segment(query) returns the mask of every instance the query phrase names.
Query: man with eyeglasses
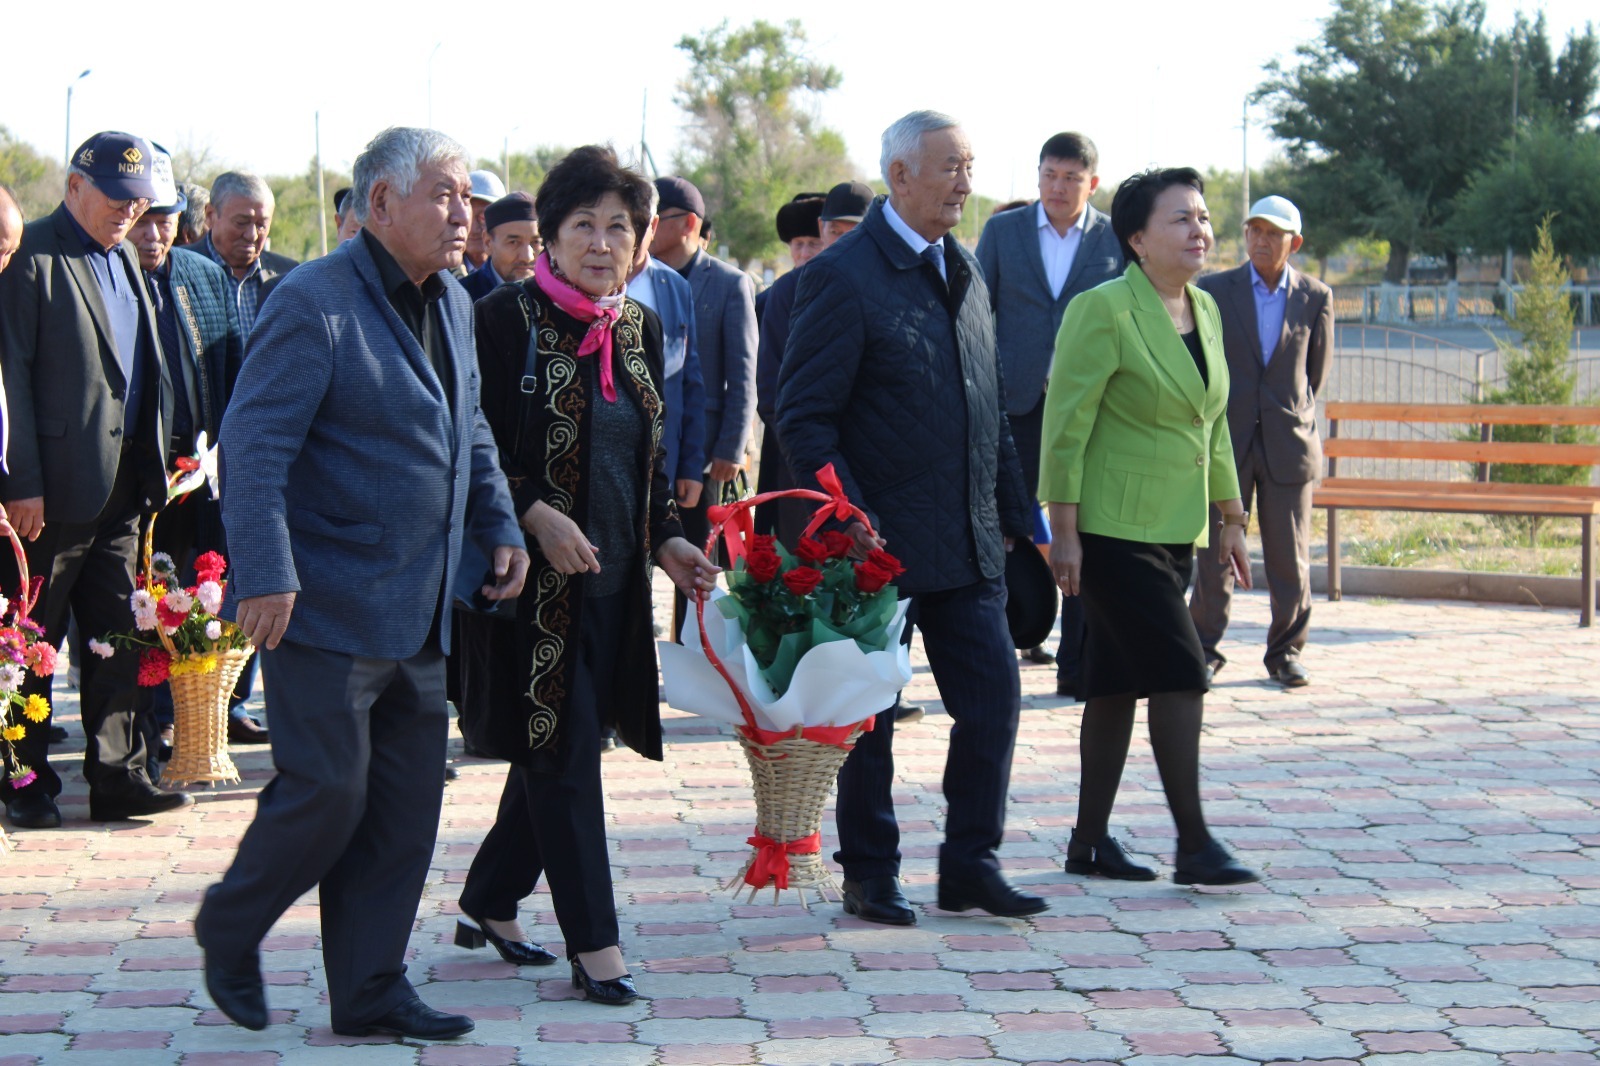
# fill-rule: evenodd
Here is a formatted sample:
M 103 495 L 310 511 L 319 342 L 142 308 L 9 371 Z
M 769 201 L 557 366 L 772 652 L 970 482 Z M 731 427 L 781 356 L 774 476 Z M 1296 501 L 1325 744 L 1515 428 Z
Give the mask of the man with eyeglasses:
M 165 504 L 166 451 L 174 395 L 155 327 L 156 317 L 128 231 L 156 195 L 153 145 L 128 133 L 104 132 L 90 137 L 72 155 L 63 204 L 51 215 L 27 225 L 14 263 L 0 278 L 0 365 L 9 390 L 11 425 L 7 472 L 0 476 L 0 499 L 25 545 L 29 569 L 44 582 L 32 616 L 53 645 L 61 645 L 70 609 L 90 646 L 130 627 L 129 599 L 133 589 L 141 517 Z M 104 821 L 156 814 L 192 803 L 190 795 L 158 789 L 148 775 L 149 701 L 138 697 L 138 653 L 120 648 L 105 657 L 90 653 L 81 664 L 80 708 L 87 741 L 84 763 L 90 819 Z M 61 779 L 47 759 L 50 721 L 27 723 L 3 787 L 8 821 L 20 828 L 58 828 Z M 0 553 L 0 589 L 18 588 L 18 574 L 9 553 Z M 50 696 L 50 679 L 28 674 L 20 692 Z

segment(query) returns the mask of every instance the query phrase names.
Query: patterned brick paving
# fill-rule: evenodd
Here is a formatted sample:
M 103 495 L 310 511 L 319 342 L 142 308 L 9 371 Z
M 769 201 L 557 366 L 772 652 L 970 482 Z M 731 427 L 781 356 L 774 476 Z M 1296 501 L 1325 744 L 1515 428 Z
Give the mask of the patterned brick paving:
M 432 1046 L 336 1036 L 327 1028 L 314 893 L 293 908 L 262 947 L 274 1024 L 258 1035 L 228 1025 L 203 992 L 189 924 L 201 889 L 225 866 L 271 763 L 263 748 L 238 752 L 244 786 L 218 789 L 176 817 L 107 825 L 90 824 L 73 753 L 63 753 L 65 830 L 15 833 L 0 874 L 0 1064 L 243 1066 L 325 1062 L 422 1066 L 916 1063 L 1366 1063 L 1384 1066 L 1579 1066 L 1600 1055 L 1600 636 L 1576 628 L 1574 611 L 1375 601 L 1317 602 L 1312 687 L 1288 694 L 1264 683 L 1257 663 L 1267 608 L 1261 593 L 1241 596 L 1230 663 L 1207 705 L 1206 798 L 1217 833 L 1268 877 L 1262 885 L 1227 892 L 1067 878 L 1058 865 L 1075 812 L 1077 710 L 1054 696 L 1051 670 L 1029 667 L 1004 858 L 1012 879 L 1050 897 L 1051 910 L 1029 921 L 945 915 L 932 906 L 946 719 L 922 660 L 910 694 L 933 712 L 897 738 L 907 892 L 923 911 L 915 929 L 878 928 L 843 916 L 837 907 L 728 896 L 718 884 L 737 868 L 753 812 L 740 756 L 725 730 L 669 711 L 667 762 L 653 765 L 621 751 L 605 762 L 625 949 L 648 1000 L 614 1010 L 579 1001 L 557 971 L 516 969 L 450 945 L 460 881 L 492 816 L 503 773 L 497 764 L 467 760 L 447 793 L 438 851 L 412 943 L 411 973 L 430 1003 L 474 1015 L 478 1029 L 462 1042 Z M 1114 826 L 1128 848 L 1167 869 L 1173 839 L 1148 746 L 1137 738 Z M 561 950 L 547 895 L 539 893 L 525 914 L 553 950 Z M 61 710 L 77 733 L 70 693 Z

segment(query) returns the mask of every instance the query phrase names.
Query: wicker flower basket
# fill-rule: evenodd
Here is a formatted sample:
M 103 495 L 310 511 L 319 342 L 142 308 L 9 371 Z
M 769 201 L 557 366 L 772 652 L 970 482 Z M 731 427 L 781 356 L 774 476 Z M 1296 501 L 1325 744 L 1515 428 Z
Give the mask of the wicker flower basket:
M 230 702 L 233 690 L 250 657 L 250 650 L 232 650 L 216 654 L 217 668 L 209 673 L 188 673 L 168 679 L 174 706 L 174 734 L 173 757 L 165 766 L 161 780 L 162 786 L 177 787 L 198 782 L 239 783 L 240 775 L 229 753 L 227 740 Z

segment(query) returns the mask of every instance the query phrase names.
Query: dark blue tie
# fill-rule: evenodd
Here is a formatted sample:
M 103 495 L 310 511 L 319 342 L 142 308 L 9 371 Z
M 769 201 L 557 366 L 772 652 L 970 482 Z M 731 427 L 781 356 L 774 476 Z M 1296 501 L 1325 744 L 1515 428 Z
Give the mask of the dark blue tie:
M 944 250 L 941 243 L 936 242 L 925 247 L 922 253 L 922 257 L 933 266 L 939 277 L 942 284 L 944 281 Z
M 174 395 L 173 418 L 171 436 L 179 441 L 186 452 L 190 448 L 194 433 L 193 416 L 189 405 L 187 381 L 183 369 L 184 355 L 180 342 L 177 319 L 178 310 L 167 294 L 165 287 L 155 275 L 147 275 L 156 313 L 158 337 L 173 385 Z

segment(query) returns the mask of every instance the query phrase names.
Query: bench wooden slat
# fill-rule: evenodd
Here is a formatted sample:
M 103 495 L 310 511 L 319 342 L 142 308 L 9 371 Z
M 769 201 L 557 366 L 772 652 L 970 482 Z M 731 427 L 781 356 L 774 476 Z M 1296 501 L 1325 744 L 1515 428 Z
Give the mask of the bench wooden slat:
M 1457 404 L 1425 405 L 1347 402 L 1330 402 L 1325 405 L 1328 418 L 1385 422 L 1411 422 L 1513 425 L 1517 424 L 1584 425 L 1600 425 L 1600 406 Z
M 1396 440 L 1331 437 L 1322 442 L 1326 456 L 1341 458 L 1413 459 L 1422 460 L 1527 464 L 1600 465 L 1600 445 L 1504 442 Z
M 1429 491 L 1456 493 L 1466 496 L 1517 496 L 1600 499 L 1600 487 L 1524 484 L 1505 482 L 1453 481 L 1444 482 L 1333 477 L 1323 479 L 1319 484 L 1319 489 L 1330 489 L 1384 492 Z
M 1487 497 L 1435 492 L 1377 492 L 1348 489 L 1317 490 L 1313 497 L 1314 507 L 1360 510 L 1394 510 L 1494 514 L 1533 514 L 1553 516 L 1578 516 L 1600 514 L 1600 500 L 1553 499 L 1546 497 Z

